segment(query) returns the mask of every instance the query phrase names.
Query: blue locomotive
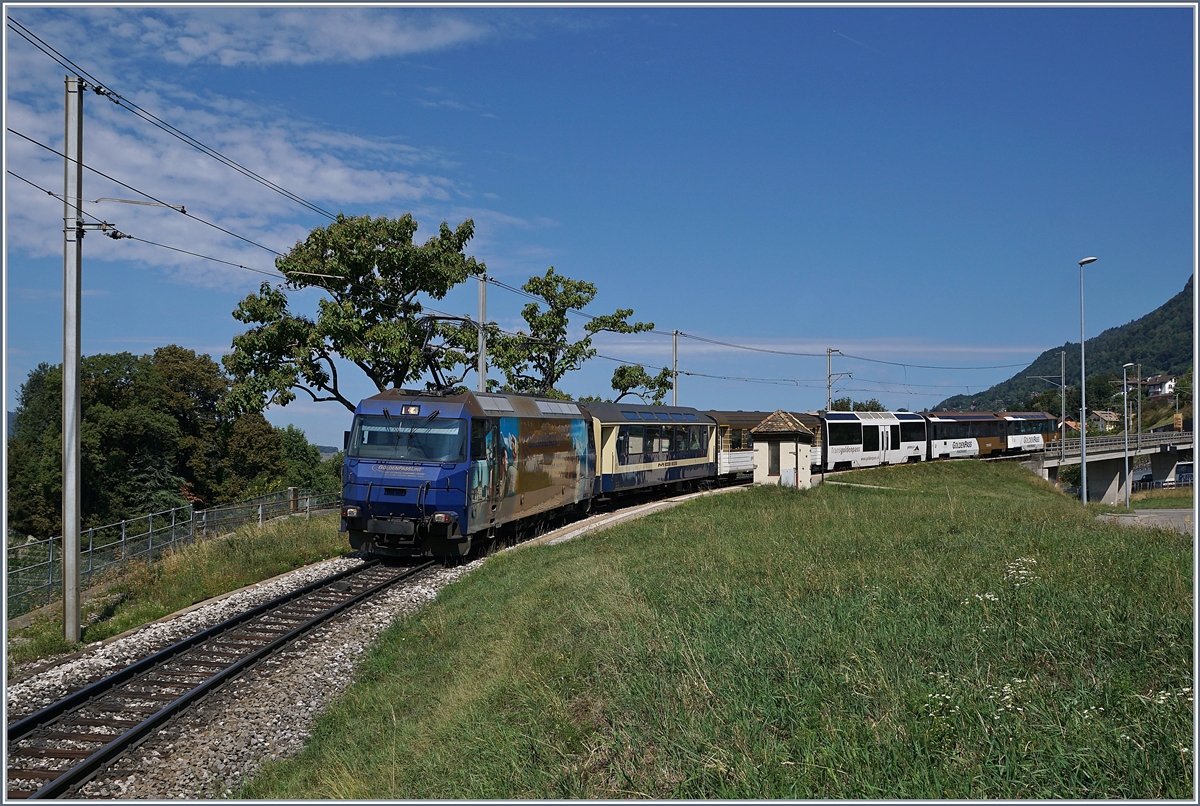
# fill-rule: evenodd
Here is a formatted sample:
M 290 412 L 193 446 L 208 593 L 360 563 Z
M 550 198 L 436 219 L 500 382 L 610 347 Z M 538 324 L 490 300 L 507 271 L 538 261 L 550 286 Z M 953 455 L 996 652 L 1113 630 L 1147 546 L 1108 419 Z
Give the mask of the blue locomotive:
M 589 511 L 593 501 L 628 492 L 663 487 L 684 489 L 714 477 L 716 422 L 693 408 L 559 401 L 529 395 L 467 393 L 454 395 L 393 389 L 360 401 L 344 446 L 342 526 L 353 548 L 384 556 L 463 557 L 475 547 L 559 513 Z

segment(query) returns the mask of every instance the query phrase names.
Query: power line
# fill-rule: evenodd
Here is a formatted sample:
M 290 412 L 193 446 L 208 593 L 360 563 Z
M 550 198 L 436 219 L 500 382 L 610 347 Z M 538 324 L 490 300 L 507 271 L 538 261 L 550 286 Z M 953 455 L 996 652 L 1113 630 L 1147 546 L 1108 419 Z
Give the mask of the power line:
M 280 279 L 288 279 L 288 276 L 280 272 L 270 272 L 164 244 L 151 241 L 122 232 L 98 217 L 86 212 L 81 211 L 83 215 L 96 221 L 107 227 L 112 227 L 112 233 L 105 233 L 114 240 L 128 239 L 192 256 Z M 9 169 L 7 173 L 36 189 L 61 201 L 64 197 L 42 187 Z M 289 272 L 289 274 L 302 274 L 306 276 L 325 277 L 335 279 L 342 279 L 331 275 L 317 274 L 305 272 Z
M 185 216 L 280 257 L 285 256 L 281 253 L 218 225 L 187 212 L 185 208 L 167 204 L 154 196 L 114 178 L 84 163 L 78 162 L 81 166 L 106 179 L 147 198 L 167 208 L 175 210 Z M 9 127 L 6 130 L 62 158 L 76 160 L 67 157 L 61 152 Z
M 107 87 L 58 51 L 35 35 L 28 28 L 9 18 L 8 23 L 10 28 L 58 63 L 83 75 L 91 82 L 93 91 L 107 98 L 115 104 L 197 150 L 313 212 L 335 221 L 337 216 L 244 166 L 146 110 Z
M 779 355 L 798 357 L 822 357 L 824 353 L 816 353 L 781 350 L 757 347 L 721 341 L 678 331 L 679 336 L 701 342 L 740 350 Z M 847 358 L 874 363 L 911 368 L 943 370 L 979 370 L 1002 369 L 1027 366 L 1028 362 L 1016 364 L 968 367 L 924 365 L 902 362 L 894 362 L 853 355 L 843 354 Z M 514 293 L 545 304 L 545 299 L 501 282 L 490 277 L 486 277 L 487 282 Z M 582 311 L 568 311 L 592 320 L 598 318 Z M 671 336 L 673 332 L 652 329 L 650 332 L 658 335 Z

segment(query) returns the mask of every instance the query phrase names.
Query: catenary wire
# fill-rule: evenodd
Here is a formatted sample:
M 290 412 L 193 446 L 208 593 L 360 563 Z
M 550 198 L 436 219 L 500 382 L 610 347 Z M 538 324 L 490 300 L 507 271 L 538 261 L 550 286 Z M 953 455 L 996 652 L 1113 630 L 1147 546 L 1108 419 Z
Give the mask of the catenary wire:
M 61 65 L 79 73 L 91 82 L 93 91 L 107 98 L 115 104 L 195 149 L 311 211 L 336 221 L 336 215 L 328 211 L 242 165 L 146 110 L 112 90 L 34 34 L 27 28 L 11 18 L 8 22 L 10 28 Z
M 748 351 L 796 357 L 821 357 L 826 354 L 796 351 L 789 351 L 749 346 L 722 341 L 687 333 L 683 331 L 664 331 L 652 328 L 649 332 L 659 335 L 670 336 L 677 335 L 681 337 L 710 344 Z M 844 357 L 869 362 L 909 368 L 943 370 L 980 370 L 1003 369 L 1028 366 L 1028 362 L 1014 364 L 966 367 L 960 366 L 940 366 L 888 361 L 838 352 Z M 485 276 L 486 281 L 503 289 L 538 302 L 545 303 L 545 299 L 492 278 Z M 591 320 L 598 318 L 581 311 L 571 311 Z
M 91 82 L 93 90 L 165 132 L 242 174 L 312 211 L 331 219 L 336 219 L 335 215 L 238 163 L 122 96 L 108 87 L 20 23 L 10 18 L 8 22 L 9 27 L 32 45 L 64 67 L 78 72 Z M 1026 363 L 985 366 L 954 366 L 928 365 L 889 361 L 843 353 L 839 353 L 847 359 L 910 368 L 955 371 L 1002 369 L 1026 366 Z M 820 357 L 819 353 L 777 350 L 730 343 L 698 336 L 681 331 L 669 332 L 651 329 L 656 335 L 676 335 L 693 340 L 730 348 L 763 353 L 801 357 Z M 539 297 L 494 279 L 484 277 L 487 281 L 501 288 L 536 301 L 544 301 Z M 200 221 L 275 254 L 279 253 L 197 217 Z M 98 174 L 147 197 L 152 197 L 84 165 Z M 578 310 L 578 314 L 594 321 L 596 317 Z
M 288 279 L 288 275 L 297 275 L 311 276 L 335 279 L 342 279 L 333 275 L 320 274 L 307 272 L 272 272 L 247 266 L 180 248 L 147 240 L 127 233 L 118 229 L 104 220 L 86 211 L 80 210 L 81 214 L 102 224 L 112 227 L 115 234 L 108 236 L 117 239 L 128 239 L 192 256 L 280 279 Z M 63 196 L 40 186 L 28 179 L 8 169 L 7 173 L 36 189 L 56 199 L 63 200 Z
M 166 208 L 175 210 L 183 215 L 220 231 L 226 234 L 269 252 L 283 258 L 284 254 L 231 231 L 225 228 L 187 212 L 177 206 L 170 205 L 152 195 L 114 178 L 82 162 L 67 157 L 61 152 L 9 127 L 8 131 L 60 157 L 76 162 L 84 168 L 127 189 L 154 201 Z

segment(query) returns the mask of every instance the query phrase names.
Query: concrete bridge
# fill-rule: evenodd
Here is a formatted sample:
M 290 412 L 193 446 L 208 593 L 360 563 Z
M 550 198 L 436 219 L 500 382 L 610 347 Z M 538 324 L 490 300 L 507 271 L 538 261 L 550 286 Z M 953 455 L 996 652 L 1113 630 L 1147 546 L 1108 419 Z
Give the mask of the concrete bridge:
M 1088 500 L 1113 504 L 1123 503 L 1128 480 L 1124 476 L 1125 435 L 1089 437 L 1087 443 Z M 1158 432 L 1141 434 L 1140 438 L 1134 434 L 1129 434 L 1129 454 L 1131 472 L 1136 457 L 1149 456 L 1154 481 L 1174 479 L 1177 464 L 1181 461 L 1191 461 L 1193 454 L 1193 432 Z M 1080 464 L 1080 439 L 1068 439 L 1048 447 L 1045 452 L 1032 454 L 1022 464 L 1049 481 L 1056 482 L 1060 466 Z

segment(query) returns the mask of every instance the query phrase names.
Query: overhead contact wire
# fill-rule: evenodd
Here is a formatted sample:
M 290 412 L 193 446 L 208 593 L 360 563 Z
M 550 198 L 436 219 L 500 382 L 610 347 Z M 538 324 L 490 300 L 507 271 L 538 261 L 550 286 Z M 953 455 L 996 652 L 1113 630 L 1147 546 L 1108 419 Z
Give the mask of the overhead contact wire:
M 214 223 L 198 217 L 180 208 L 166 203 L 152 195 L 114 178 L 103 172 L 86 164 L 67 157 L 61 152 L 9 127 L 8 131 L 60 157 L 76 162 L 84 168 L 129 190 L 145 197 L 166 208 L 173 209 L 185 216 L 252 245 L 269 252 L 278 257 L 284 257 L 284 254 L 231 231 Z
M 335 221 L 337 216 L 235 161 L 127 99 L 109 88 L 19 23 L 9 19 L 9 27 L 59 64 L 79 73 L 89 80 L 94 91 L 170 135 L 232 169 L 314 212 Z

